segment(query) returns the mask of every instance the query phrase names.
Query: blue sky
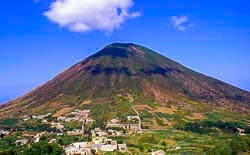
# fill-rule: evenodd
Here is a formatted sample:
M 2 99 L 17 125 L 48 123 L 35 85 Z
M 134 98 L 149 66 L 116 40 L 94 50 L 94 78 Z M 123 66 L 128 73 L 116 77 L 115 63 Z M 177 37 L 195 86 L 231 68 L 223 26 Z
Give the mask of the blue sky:
M 250 19 L 249 2 L 245 0 L 232 1 L 228 0 L 215 1 L 215 0 L 190 1 L 182 0 L 159 0 L 155 1 L 135 0 L 125 0 L 118 2 L 115 0 L 102 0 L 103 3 L 96 3 L 98 6 L 91 4 L 99 0 L 65 0 L 64 2 L 48 0 L 27 0 L 23 1 L 15 0 L 2 2 L 0 14 L 0 104 L 21 95 L 30 90 L 46 82 L 57 74 L 78 61 L 92 54 L 107 44 L 114 42 L 132 42 L 143 45 L 155 50 L 168 57 L 175 60 L 192 69 L 205 74 L 219 79 L 246 90 L 250 91 Z M 60 10 L 66 11 L 67 9 L 71 11 L 61 13 Z M 111 10 L 118 9 L 117 14 Z M 83 3 L 86 5 L 80 5 L 76 3 Z M 57 6 L 55 3 L 61 3 Z

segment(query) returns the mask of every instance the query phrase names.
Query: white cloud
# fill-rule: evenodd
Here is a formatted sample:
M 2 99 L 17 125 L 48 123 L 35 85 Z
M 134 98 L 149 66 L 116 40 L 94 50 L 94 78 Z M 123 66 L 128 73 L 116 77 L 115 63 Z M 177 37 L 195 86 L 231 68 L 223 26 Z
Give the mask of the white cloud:
M 174 24 L 175 27 L 177 27 L 183 24 L 188 21 L 188 17 L 186 16 L 172 16 L 171 19 Z
M 185 26 L 181 25 L 176 27 L 179 31 L 185 31 L 187 28 Z
M 129 10 L 133 5 L 133 0 L 57 0 L 50 5 L 50 9 L 43 14 L 50 20 L 58 24 L 62 27 L 65 27 L 72 31 L 77 32 L 84 32 L 94 30 L 98 30 L 110 33 L 114 30 L 120 27 L 120 25 L 130 18 L 135 18 L 141 15 L 139 12 L 129 12 Z
M 176 29 L 180 31 L 184 31 L 193 26 L 193 24 L 188 24 L 189 20 L 188 16 L 173 16 L 170 18 L 171 22 Z

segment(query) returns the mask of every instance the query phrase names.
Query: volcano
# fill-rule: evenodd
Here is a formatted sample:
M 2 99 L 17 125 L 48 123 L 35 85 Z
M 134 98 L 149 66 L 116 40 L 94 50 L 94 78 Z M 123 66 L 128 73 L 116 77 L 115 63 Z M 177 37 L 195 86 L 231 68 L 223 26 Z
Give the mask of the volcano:
M 51 108 L 70 103 L 73 107 L 87 100 L 95 102 L 109 102 L 114 94 L 124 95 L 135 94 L 142 98 L 149 98 L 162 105 L 177 104 L 183 99 L 192 100 L 200 102 L 242 111 L 248 111 L 250 106 L 250 93 L 214 78 L 209 77 L 189 69 L 178 63 L 145 47 L 130 43 L 114 43 L 105 47 L 96 53 L 74 65 L 43 85 L 20 97 L 1 106 L 0 108 L 1 118 L 13 115 L 25 114 L 35 109 L 39 109 L 45 105 Z

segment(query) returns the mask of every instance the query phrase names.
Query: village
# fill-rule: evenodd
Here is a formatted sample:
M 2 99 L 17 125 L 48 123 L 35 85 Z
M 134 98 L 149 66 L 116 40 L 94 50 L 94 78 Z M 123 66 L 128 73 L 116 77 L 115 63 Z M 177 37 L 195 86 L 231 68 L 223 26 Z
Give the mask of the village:
M 129 153 L 127 143 L 118 143 L 116 140 L 112 139 L 113 137 L 134 134 L 142 134 L 143 132 L 141 125 L 141 121 L 139 113 L 136 109 L 132 108 L 136 115 L 134 116 L 127 116 L 127 123 L 122 122 L 118 118 L 114 118 L 110 120 L 106 123 L 106 127 L 103 129 L 96 127 L 88 131 L 87 126 L 94 123 L 95 121 L 90 115 L 90 110 L 86 109 L 82 110 L 77 109 L 69 113 L 64 116 L 60 116 L 51 121 L 49 118 L 53 114 L 49 113 L 43 115 L 39 115 L 23 116 L 22 121 L 26 122 L 30 120 L 36 120 L 46 124 L 49 124 L 51 128 L 56 130 L 50 132 L 41 132 L 34 135 L 28 135 L 34 137 L 31 139 L 20 139 L 16 140 L 15 145 L 25 146 L 30 143 L 39 143 L 42 137 L 48 135 L 55 135 L 55 137 L 59 137 L 63 135 L 71 136 L 90 137 L 88 141 L 78 141 L 74 142 L 69 145 L 63 146 L 64 153 L 67 155 L 72 155 L 79 154 L 84 155 L 101 154 L 104 152 L 111 152 L 116 151 L 125 153 L 125 152 Z M 72 130 L 67 130 L 63 124 L 65 122 L 70 122 L 75 120 L 81 124 L 81 128 L 76 128 Z M 161 149 L 157 151 L 153 151 L 151 155 L 159 155 L 166 154 Z M 0 133 L 2 136 L 10 134 L 10 131 L 0 130 Z M 47 141 L 49 144 L 56 143 L 58 138 L 53 138 Z
M 143 115 L 138 112 L 135 108 L 140 109 L 137 107 L 132 105 L 130 115 L 119 117 L 111 117 L 107 121 L 103 121 L 103 126 L 96 123 L 97 121 L 92 116 L 91 110 L 87 108 L 81 109 L 75 109 L 56 117 L 53 113 L 48 113 L 40 115 L 28 115 L 21 117 L 19 121 L 24 124 L 32 124 L 31 122 L 36 123 L 36 125 L 46 127 L 43 131 L 33 130 L 37 126 L 28 126 L 29 130 L 20 128 L 16 129 L 0 128 L 0 140 L 12 134 L 16 134 L 18 130 L 22 133 L 10 144 L 19 147 L 27 147 L 44 142 L 50 145 L 56 145 L 67 155 L 94 155 L 110 154 L 119 152 L 121 154 L 133 154 L 131 148 L 131 143 L 122 139 L 126 137 L 141 136 L 143 137 L 155 131 L 142 127 L 142 122 Z M 179 145 L 172 146 L 166 148 L 166 143 L 161 143 L 160 143 L 163 147 L 155 149 L 153 146 L 147 148 L 147 154 L 156 155 L 164 155 L 165 152 L 178 151 L 183 149 L 183 147 Z M 240 136 L 246 136 L 245 130 L 238 127 L 236 133 Z M 65 139 L 72 139 L 66 143 L 60 143 L 60 140 Z M 69 128 L 67 124 L 76 124 Z

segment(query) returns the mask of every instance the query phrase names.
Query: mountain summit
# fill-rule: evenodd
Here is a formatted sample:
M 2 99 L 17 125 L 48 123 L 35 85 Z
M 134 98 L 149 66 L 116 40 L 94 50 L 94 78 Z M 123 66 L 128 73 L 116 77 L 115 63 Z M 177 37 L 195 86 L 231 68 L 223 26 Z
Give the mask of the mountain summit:
M 160 104 L 177 104 L 184 99 L 190 100 L 222 106 L 233 109 L 248 110 L 250 106 L 250 93 L 213 78 L 204 75 L 191 70 L 176 62 L 142 46 L 130 43 L 114 43 L 105 47 L 97 53 L 74 65 L 45 84 L 26 94 L 0 107 L 2 117 L 12 114 L 24 113 L 36 108 L 40 108 L 45 105 L 53 107 L 57 103 L 65 104 L 70 102 L 76 105 L 81 103 L 86 100 L 94 100 L 100 102 L 108 102 L 114 94 L 124 95 L 135 94 L 142 98 L 148 98 L 153 100 Z

